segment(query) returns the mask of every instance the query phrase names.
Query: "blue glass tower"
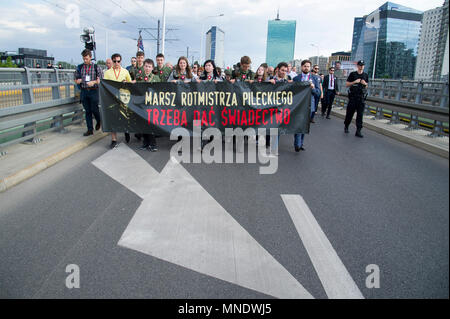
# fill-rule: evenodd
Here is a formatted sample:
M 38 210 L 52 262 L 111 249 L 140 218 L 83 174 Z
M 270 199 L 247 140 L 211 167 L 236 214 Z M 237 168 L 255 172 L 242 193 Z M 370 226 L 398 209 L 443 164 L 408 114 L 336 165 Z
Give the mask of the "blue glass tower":
M 377 38 L 377 29 L 379 30 L 377 55 L 375 73 L 375 78 L 409 79 L 413 79 L 415 69 L 422 16 L 422 12 L 411 8 L 405 7 L 391 2 L 387 2 L 378 9 L 366 16 L 355 18 L 352 48 L 352 61 L 364 60 L 366 64 L 365 70 L 371 78 L 374 69 L 373 65 Z
M 296 21 L 294 20 L 280 20 L 277 14 L 277 19 L 268 21 L 268 30 L 266 52 L 266 63 L 270 66 L 274 67 L 280 62 L 288 62 L 293 60 L 295 47 Z

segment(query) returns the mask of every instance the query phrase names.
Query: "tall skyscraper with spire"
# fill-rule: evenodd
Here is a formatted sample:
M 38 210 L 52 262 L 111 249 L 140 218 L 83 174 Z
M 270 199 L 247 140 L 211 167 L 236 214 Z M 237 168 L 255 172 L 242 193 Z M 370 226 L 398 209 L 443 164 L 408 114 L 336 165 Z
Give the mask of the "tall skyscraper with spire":
M 279 8 L 277 14 L 277 18 L 274 20 L 268 20 L 268 29 L 266 51 L 266 63 L 270 66 L 276 66 L 280 62 L 288 62 L 293 60 L 295 47 L 296 21 L 294 20 L 281 20 L 279 16 Z

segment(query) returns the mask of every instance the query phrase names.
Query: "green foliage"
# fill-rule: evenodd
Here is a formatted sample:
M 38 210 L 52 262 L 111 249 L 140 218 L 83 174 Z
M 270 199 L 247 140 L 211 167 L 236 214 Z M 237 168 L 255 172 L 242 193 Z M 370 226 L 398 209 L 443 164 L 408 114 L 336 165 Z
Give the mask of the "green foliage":
M 8 56 L 6 61 L 5 63 L 1 63 L 0 66 L 0 67 L 9 68 L 17 68 L 18 66 L 12 62 L 12 57 L 10 56 Z

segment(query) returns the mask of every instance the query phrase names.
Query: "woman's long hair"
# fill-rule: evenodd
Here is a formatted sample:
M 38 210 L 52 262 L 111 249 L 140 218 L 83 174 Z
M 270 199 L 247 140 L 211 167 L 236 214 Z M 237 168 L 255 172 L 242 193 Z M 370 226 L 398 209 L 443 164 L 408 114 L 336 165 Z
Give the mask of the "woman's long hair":
M 191 79 L 193 77 L 192 74 L 190 66 L 187 58 L 183 56 L 179 57 L 177 64 L 175 68 L 177 75 L 180 76 L 181 72 L 181 68 L 179 66 L 180 61 L 183 60 L 185 61 L 187 66 L 186 67 L 186 72 L 187 78 Z
M 267 68 L 266 68 L 263 65 L 259 66 L 255 73 L 254 81 L 258 81 L 258 70 L 261 68 L 265 69 L 264 70 L 264 72 L 262 76 L 262 80 L 263 82 L 267 80 L 268 76 Z
M 207 79 L 207 74 L 206 69 L 205 67 L 207 63 L 211 63 L 213 67 L 213 79 L 219 79 L 220 77 L 220 75 L 218 74 L 216 66 L 214 60 L 208 60 L 204 62 L 203 66 L 204 70 L 200 78 L 201 79 L 203 80 Z

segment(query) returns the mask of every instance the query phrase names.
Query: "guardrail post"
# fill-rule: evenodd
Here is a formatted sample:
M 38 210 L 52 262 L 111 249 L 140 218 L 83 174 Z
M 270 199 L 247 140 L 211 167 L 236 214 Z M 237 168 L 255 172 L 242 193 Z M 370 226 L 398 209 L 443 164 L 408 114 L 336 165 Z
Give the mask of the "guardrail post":
M 446 83 L 442 85 L 442 88 L 440 102 L 440 107 L 447 108 L 448 108 L 448 104 L 449 90 L 449 84 L 447 81 Z
M 419 128 L 419 124 L 418 115 L 414 114 L 411 114 L 411 117 L 410 122 L 408 128 L 410 130 L 414 130 Z
M 25 71 L 26 72 L 21 73 L 22 77 L 22 85 L 30 85 L 30 87 L 25 89 L 22 89 L 22 94 L 23 104 L 32 104 L 34 103 L 34 99 L 33 90 L 31 86 L 32 82 L 31 72 L 28 67 L 24 67 Z
M 380 98 L 384 98 L 386 86 L 386 82 L 387 81 L 383 80 L 382 81 L 381 87 L 379 95 Z
M 22 73 L 22 84 L 25 85 L 30 85 L 30 87 L 26 89 L 22 89 L 22 93 L 23 103 L 26 104 L 33 104 L 34 102 L 34 98 L 33 89 L 31 85 L 32 83 L 32 79 L 31 72 L 29 68 L 25 67 L 25 73 Z M 24 124 L 24 128 L 27 127 L 34 127 L 34 129 L 27 131 L 22 132 L 22 137 L 33 134 L 35 130 L 35 122 L 32 122 Z M 33 137 L 32 139 L 26 140 L 26 142 L 32 142 L 34 141 Z
M 417 90 L 415 98 L 415 103 L 417 104 L 421 104 L 423 96 L 422 97 L 423 87 L 424 83 L 421 81 L 420 80 L 417 86 Z
M 434 137 L 438 137 L 443 135 L 443 126 L 441 121 L 434 120 L 433 132 L 428 136 Z
M 403 81 L 401 80 L 398 82 L 396 96 L 395 95 L 395 100 L 400 101 L 402 97 L 403 83 Z

